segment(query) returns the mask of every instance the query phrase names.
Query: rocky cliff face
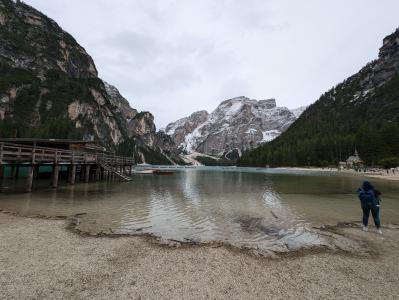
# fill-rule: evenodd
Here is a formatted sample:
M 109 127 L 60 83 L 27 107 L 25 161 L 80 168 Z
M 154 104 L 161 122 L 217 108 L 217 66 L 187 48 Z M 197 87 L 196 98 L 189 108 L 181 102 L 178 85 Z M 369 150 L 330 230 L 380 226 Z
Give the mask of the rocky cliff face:
M 388 36 L 383 39 L 383 45 L 380 49 L 378 59 L 371 63 L 371 71 L 366 77 L 362 79 L 361 85 L 364 90 L 368 90 L 371 92 L 384 84 L 399 72 L 399 27 L 395 32 Z
M 127 155 L 136 155 L 140 161 L 146 160 L 146 156 L 156 156 L 163 160 L 163 149 L 159 148 L 153 117 L 149 112 L 138 113 L 120 93 L 115 87 L 98 78 L 95 64 L 84 48 L 79 45 L 72 36 L 65 32 L 52 20 L 33 8 L 19 1 L 0 0 L 0 137 L 76 138 L 95 141 L 116 150 L 120 144 L 130 139 L 134 139 L 134 150 L 126 151 Z M 173 145 L 169 143 L 164 151 L 169 151 Z
M 214 156 L 222 156 L 229 157 L 233 152 L 239 154 L 243 151 L 253 148 L 261 143 L 269 141 L 275 138 L 288 128 L 296 119 L 305 108 L 300 108 L 294 112 L 284 107 L 277 107 L 274 99 L 256 101 L 242 96 L 224 101 L 210 114 L 204 111 L 194 113 L 189 117 L 181 119 L 168 125 L 165 130 L 181 148 L 188 152 L 198 152 Z
M 97 76 L 97 71 L 92 59 L 73 37 L 64 31 L 52 20 L 33 8 L 19 1 L 0 0 L 0 71 L 1 75 L 0 84 L 0 108 L 1 136 L 30 137 L 83 138 L 89 140 L 96 140 L 107 146 L 117 145 L 126 135 L 126 129 L 123 125 L 124 118 L 117 105 L 112 103 L 103 83 Z
M 156 129 L 154 122 L 154 117 L 151 113 L 147 112 L 142 112 L 135 116 L 128 124 L 128 131 L 129 137 L 136 137 L 141 136 L 146 145 L 150 146 L 150 147 L 154 146 L 155 139 Z

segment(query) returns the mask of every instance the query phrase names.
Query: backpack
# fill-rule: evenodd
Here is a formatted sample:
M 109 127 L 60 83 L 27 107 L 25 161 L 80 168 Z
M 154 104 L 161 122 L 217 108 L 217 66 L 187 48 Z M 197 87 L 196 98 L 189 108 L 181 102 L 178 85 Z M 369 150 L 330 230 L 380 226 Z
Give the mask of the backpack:
M 373 190 L 370 190 L 366 191 L 362 189 L 360 189 L 359 192 L 359 197 L 362 206 L 372 208 L 377 207 L 378 204 Z

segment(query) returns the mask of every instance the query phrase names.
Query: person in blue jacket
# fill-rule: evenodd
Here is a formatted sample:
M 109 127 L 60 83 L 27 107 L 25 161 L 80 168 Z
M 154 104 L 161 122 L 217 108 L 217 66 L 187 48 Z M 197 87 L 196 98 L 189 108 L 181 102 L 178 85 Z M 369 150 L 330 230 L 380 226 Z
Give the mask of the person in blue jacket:
M 373 185 L 368 181 L 364 181 L 362 187 L 357 190 L 358 195 L 361 203 L 361 207 L 363 212 L 363 230 L 368 232 L 368 222 L 370 211 L 371 211 L 378 234 L 382 234 L 380 227 L 381 226 L 379 214 L 380 208 L 380 201 L 381 203 L 380 197 L 381 193 L 373 187 Z

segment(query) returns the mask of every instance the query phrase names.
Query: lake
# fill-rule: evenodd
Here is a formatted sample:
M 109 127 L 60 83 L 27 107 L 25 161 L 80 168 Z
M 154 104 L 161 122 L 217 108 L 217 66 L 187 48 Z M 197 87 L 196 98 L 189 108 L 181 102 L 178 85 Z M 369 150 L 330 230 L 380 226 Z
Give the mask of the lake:
M 25 182 L 5 182 L 11 188 L 0 194 L 0 208 L 24 215 L 33 215 L 38 214 L 50 216 L 69 215 L 85 213 L 78 229 L 90 232 L 108 232 L 124 234 L 151 234 L 161 238 L 182 241 L 209 242 L 220 241 L 238 246 L 271 249 L 283 248 L 292 249 L 320 243 L 320 236 L 311 229 L 324 224 L 335 224 L 339 222 L 358 222 L 361 218 L 360 205 L 355 192 L 364 178 L 333 172 L 306 171 L 275 169 L 205 167 L 176 169 L 173 175 L 166 176 L 144 175 L 133 175 L 133 182 L 99 182 L 86 184 L 80 183 L 73 186 L 62 186 L 55 190 L 48 187 L 49 180 L 39 181 L 34 192 L 29 194 L 14 192 L 14 187 Z M 381 216 L 383 224 L 399 222 L 399 183 L 393 181 L 371 180 L 383 194 L 382 211 Z

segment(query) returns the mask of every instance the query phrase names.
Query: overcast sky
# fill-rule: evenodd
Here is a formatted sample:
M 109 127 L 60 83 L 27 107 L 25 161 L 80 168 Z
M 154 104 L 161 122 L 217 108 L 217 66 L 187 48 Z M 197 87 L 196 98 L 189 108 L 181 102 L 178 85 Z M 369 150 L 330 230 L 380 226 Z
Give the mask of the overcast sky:
M 117 87 L 135 109 L 152 111 L 158 128 L 198 110 L 206 109 L 211 112 L 223 100 L 242 95 L 256 99 L 276 98 L 278 105 L 293 108 L 311 104 L 324 92 L 358 70 L 368 62 L 376 58 L 384 36 L 391 34 L 398 25 L 399 0 L 274 0 L 117 0 L 24 0 L 29 4 L 40 10 L 58 23 L 65 30 L 72 34 L 94 59 L 101 78 Z

